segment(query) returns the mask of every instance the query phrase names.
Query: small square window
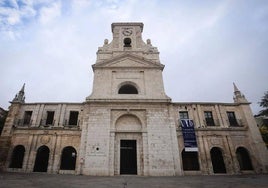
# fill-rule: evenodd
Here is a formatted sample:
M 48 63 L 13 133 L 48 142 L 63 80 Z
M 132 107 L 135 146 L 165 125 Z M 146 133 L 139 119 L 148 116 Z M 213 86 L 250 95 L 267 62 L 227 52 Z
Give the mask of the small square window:
M 183 111 L 179 112 L 180 119 L 189 119 L 188 112 L 189 111 Z
M 206 111 L 204 112 L 206 124 L 208 126 L 215 126 L 215 125 L 212 112 L 210 111 Z
M 237 120 L 234 112 L 230 111 L 228 112 L 227 113 L 227 114 L 230 126 L 238 126 Z
M 78 123 L 78 118 L 79 112 L 77 111 L 70 111 L 69 122 L 68 124 L 71 125 L 77 125 Z
M 47 114 L 46 125 L 53 125 L 54 117 L 54 111 L 47 111 Z
M 30 125 L 31 123 L 31 121 L 32 111 L 25 111 L 24 115 L 23 124 L 24 125 Z

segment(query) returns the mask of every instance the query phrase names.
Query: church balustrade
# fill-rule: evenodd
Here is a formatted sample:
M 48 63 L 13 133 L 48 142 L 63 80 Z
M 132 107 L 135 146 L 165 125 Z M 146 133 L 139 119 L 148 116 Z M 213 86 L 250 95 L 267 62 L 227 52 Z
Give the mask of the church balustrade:
M 32 120 L 26 121 L 24 120 L 26 119 L 15 119 L 14 124 L 15 127 L 28 127 L 32 126 Z
M 77 120 L 76 122 L 65 119 L 63 125 L 65 127 L 69 127 L 70 128 L 75 127 L 79 127 L 80 121 L 81 120 Z
M 55 120 L 51 121 L 49 121 L 46 119 L 41 119 L 40 122 L 39 126 L 47 127 L 54 126 L 55 122 Z
M 242 119 L 235 119 L 231 120 L 226 120 L 230 128 L 231 127 L 242 127 L 246 124 L 245 123 Z
M 205 119 L 207 120 L 203 120 L 203 124 L 207 127 L 220 127 L 220 123 L 219 119 L 209 119 L 211 120 Z

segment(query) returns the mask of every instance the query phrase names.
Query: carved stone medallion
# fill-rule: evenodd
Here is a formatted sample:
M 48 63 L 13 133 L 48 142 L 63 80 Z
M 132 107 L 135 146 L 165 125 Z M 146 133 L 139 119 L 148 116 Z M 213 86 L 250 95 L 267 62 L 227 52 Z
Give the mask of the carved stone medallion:
M 40 140 L 42 144 L 46 144 L 49 143 L 50 139 L 50 137 L 46 135 L 44 136 L 42 136 Z

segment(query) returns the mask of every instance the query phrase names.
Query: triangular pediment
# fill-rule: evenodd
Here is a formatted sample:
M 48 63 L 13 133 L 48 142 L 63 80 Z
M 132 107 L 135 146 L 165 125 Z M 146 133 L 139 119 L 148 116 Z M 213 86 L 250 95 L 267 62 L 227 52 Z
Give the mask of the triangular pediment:
M 112 67 L 128 68 L 126 67 L 135 68 L 143 68 L 141 67 L 148 68 L 158 68 L 163 69 L 164 67 L 164 65 L 157 63 L 136 55 L 130 54 L 123 54 L 110 59 L 104 61 L 100 63 L 97 63 L 93 65 L 93 68 L 100 67 L 109 67 L 114 68 Z

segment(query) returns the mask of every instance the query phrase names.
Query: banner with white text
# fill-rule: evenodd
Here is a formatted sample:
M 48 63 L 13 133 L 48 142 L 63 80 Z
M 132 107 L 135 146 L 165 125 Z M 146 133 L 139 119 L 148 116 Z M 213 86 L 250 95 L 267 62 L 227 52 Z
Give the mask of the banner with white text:
M 197 143 L 196 138 L 194 126 L 194 124 L 193 120 L 187 119 L 181 119 L 181 124 L 183 136 L 184 140 L 185 152 L 194 152 L 198 151 Z

